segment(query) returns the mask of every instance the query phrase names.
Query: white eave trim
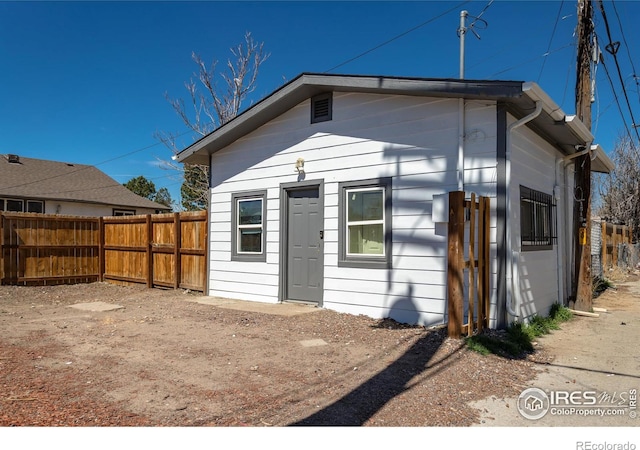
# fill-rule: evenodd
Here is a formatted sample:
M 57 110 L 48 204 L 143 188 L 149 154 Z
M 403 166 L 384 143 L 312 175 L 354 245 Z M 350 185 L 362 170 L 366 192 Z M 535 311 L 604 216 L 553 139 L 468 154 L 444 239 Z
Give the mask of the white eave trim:
M 525 82 L 523 85 L 523 91 L 534 103 L 538 101 L 542 101 L 543 110 L 557 122 L 563 121 L 566 116 L 564 112 L 540 87 L 537 83 L 531 82 Z
M 590 145 L 594 141 L 594 137 L 584 123 L 574 115 L 565 117 L 565 122 L 570 129 L 573 133 L 575 135 L 586 143 Z
M 609 174 L 615 169 L 615 164 L 607 155 L 599 144 L 595 144 L 590 147 L 592 154 L 592 171 Z

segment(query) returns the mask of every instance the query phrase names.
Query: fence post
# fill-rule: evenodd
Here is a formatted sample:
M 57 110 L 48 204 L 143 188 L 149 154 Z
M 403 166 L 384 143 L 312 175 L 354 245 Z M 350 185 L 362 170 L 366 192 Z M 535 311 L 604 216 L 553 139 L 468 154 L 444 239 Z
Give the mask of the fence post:
M 475 301 L 476 293 L 479 300 L 479 290 L 477 289 L 475 273 L 476 267 L 476 260 L 475 256 L 476 244 L 475 236 L 476 232 L 476 212 L 478 208 L 476 202 L 476 197 L 475 193 L 471 193 L 469 205 L 470 216 L 469 239 L 469 245 L 468 249 L 469 255 L 469 270 L 468 317 L 468 324 L 467 335 L 472 335 L 474 329 Z
M 99 217 L 98 234 L 98 269 L 99 275 L 98 279 L 101 283 L 104 281 L 105 265 L 105 226 L 103 217 Z
M 448 265 L 447 278 L 448 300 L 448 337 L 459 338 L 462 333 L 463 309 L 463 261 L 464 231 L 464 191 L 449 192 L 448 243 Z
M 147 213 L 146 218 L 147 247 L 146 255 L 147 253 L 147 287 L 152 289 L 153 285 L 153 267 L 154 263 L 153 258 L 153 224 L 151 215 Z
M 0 212 L 0 285 L 2 285 L 5 276 L 4 273 L 4 268 L 5 264 L 4 257 L 4 216 L 1 210 Z
M 480 222 L 481 226 L 478 231 L 480 237 L 479 252 L 482 256 L 479 270 L 481 270 L 481 285 L 479 291 L 478 308 L 479 312 L 478 319 L 478 330 L 482 331 L 483 327 L 489 327 L 490 304 L 489 297 L 489 277 L 490 237 L 490 199 L 487 197 L 480 197 L 480 208 L 479 217 L 481 214 L 482 218 Z
M 607 268 L 607 225 L 606 221 L 602 221 L 601 225 L 602 229 L 601 234 L 601 263 L 603 275 L 604 278 Z
M 174 252 L 174 258 L 175 262 L 174 267 L 174 289 L 178 289 L 180 287 L 181 279 L 181 215 L 177 211 L 174 215 L 174 236 L 175 241 Z

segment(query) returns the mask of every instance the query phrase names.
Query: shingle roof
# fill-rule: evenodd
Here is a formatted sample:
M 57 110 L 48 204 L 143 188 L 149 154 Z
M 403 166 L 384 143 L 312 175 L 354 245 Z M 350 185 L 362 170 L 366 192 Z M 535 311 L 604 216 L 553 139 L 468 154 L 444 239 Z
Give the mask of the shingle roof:
M 8 155 L 3 155 L 0 159 L 0 197 L 30 198 L 35 199 L 84 202 L 123 207 L 130 207 L 169 210 L 167 207 L 137 195 L 98 169 L 94 166 L 20 157 L 18 163 L 9 162 Z

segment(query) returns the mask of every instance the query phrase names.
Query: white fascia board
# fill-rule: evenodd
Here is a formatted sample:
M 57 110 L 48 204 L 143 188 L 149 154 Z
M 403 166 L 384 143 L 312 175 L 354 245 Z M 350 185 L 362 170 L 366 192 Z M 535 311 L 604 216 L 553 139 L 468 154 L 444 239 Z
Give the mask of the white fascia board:
M 575 115 L 565 116 L 565 121 L 566 125 L 570 128 L 574 135 L 583 141 L 585 145 L 590 145 L 594 142 L 594 137 L 590 131 L 584 123 Z
M 615 164 L 608 156 L 604 151 L 602 147 L 598 144 L 593 144 L 595 145 L 591 145 L 591 150 L 593 155 L 592 170 L 601 173 L 605 173 L 610 174 L 615 168 Z
M 524 82 L 522 91 L 534 102 L 541 101 L 543 105 L 543 110 L 556 121 L 559 122 L 564 120 L 566 115 L 562 109 L 552 100 L 546 92 L 542 90 L 538 84 L 533 82 Z

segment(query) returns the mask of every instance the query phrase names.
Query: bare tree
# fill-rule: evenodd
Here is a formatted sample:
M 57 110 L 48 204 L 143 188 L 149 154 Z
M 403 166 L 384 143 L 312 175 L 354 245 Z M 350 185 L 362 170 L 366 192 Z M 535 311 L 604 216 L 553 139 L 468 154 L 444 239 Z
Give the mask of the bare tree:
M 628 137 L 621 137 L 616 144 L 612 158 L 615 165 L 614 171 L 609 175 L 599 177 L 598 189 L 601 204 L 598 210 L 599 215 L 605 217 L 610 221 L 626 224 L 631 227 L 634 236 L 638 236 L 640 229 L 640 157 L 637 145 Z
M 165 97 L 178 116 L 197 139 L 202 137 L 236 117 L 248 95 L 255 90 L 259 68 L 270 56 L 264 52 L 264 43 L 256 43 L 248 31 L 244 37 L 245 41 L 230 49 L 233 58 L 228 59 L 224 70 L 217 72 L 218 61 L 214 60 L 209 66 L 196 52 L 192 53 L 192 58 L 199 69 L 185 85 L 189 95 L 187 103 L 181 98 L 173 98 L 165 93 Z M 166 166 L 183 172 L 184 180 L 181 188 L 182 206 L 187 210 L 205 209 L 207 205 L 209 182 L 208 166 L 184 164 L 181 168 L 179 164 L 164 161 Z M 153 135 L 162 142 L 176 155 L 181 149 L 177 143 L 178 134 L 160 131 Z M 218 85 L 218 79 L 223 81 Z

